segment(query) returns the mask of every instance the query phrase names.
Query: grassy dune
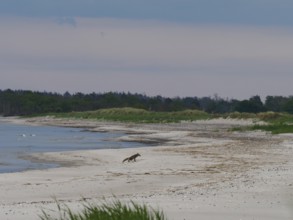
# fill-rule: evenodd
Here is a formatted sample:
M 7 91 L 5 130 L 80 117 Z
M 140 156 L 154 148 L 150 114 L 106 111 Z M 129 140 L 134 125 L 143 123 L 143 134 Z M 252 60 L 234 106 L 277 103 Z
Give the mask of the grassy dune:
M 261 125 L 257 125 L 257 124 L 244 129 L 245 130 L 262 130 L 270 132 L 273 134 L 288 133 L 293 133 L 293 115 L 285 113 L 267 112 L 264 112 L 256 114 L 248 113 L 232 113 L 226 116 L 227 117 L 231 118 L 244 119 L 253 119 L 257 121 L 262 121 L 267 123 L 268 124 Z
M 207 113 L 197 110 L 189 110 L 174 112 L 157 112 L 149 111 L 141 109 L 129 108 L 112 108 L 110 109 L 102 109 L 94 111 L 65 113 L 55 114 L 55 116 L 60 117 L 70 117 L 82 119 L 92 119 L 112 121 L 128 122 L 141 123 L 165 123 L 185 121 L 192 121 L 202 119 L 209 119 L 211 116 Z
M 204 120 L 216 118 L 244 119 L 251 119 L 255 121 L 263 121 L 267 123 L 266 125 L 254 125 L 243 129 L 246 130 L 263 130 L 271 132 L 274 134 L 285 133 L 293 133 L 293 115 L 285 113 L 268 112 L 256 113 L 258 114 L 250 113 L 242 113 L 236 112 L 224 114 L 209 114 L 203 111 L 195 110 L 188 110 L 172 112 L 158 112 L 148 111 L 143 109 L 129 108 L 112 108 L 108 109 L 101 109 L 94 111 L 79 112 L 61 113 L 51 114 L 57 117 L 67 118 L 66 117 L 81 119 L 90 119 L 110 121 L 128 122 L 137 123 L 175 123 L 183 121 L 189 121 Z

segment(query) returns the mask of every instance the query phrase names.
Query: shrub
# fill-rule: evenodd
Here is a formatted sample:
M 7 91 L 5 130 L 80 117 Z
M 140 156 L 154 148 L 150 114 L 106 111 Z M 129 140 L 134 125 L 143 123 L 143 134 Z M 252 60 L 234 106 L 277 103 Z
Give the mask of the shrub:
M 237 119 L 252 119 L 256 118 L 256 114 L 252 113 L 238 112 L 233 112 L 226 114 L 227 119 L 228 118 Z
M 278 119 L 281 115 L 280 113 L 274 112 L 261 112 L 263 113 L 258 113 L 257 116 L 260 120 L 265 120 L 263 121 Z

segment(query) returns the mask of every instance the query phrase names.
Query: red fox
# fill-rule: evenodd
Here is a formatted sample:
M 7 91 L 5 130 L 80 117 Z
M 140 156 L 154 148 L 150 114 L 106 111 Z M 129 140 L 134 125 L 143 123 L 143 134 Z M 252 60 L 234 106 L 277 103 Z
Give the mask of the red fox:
M 122 162 L 123 163 L 126 161 L 131 162 L 129 161 L 133 161 L 136 162 L 136 158 L 139 156 L 142 156 L 138 153 L 136 154 L 135 154 L 129 157 L 125 158 Z

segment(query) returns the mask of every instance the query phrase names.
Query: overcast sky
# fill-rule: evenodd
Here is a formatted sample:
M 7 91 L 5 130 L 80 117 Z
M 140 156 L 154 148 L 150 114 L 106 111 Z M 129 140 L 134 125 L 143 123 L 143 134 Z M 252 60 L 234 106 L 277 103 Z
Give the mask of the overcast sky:
M 212 96 L 216 94 L 224 98 L 246 99 L 254 95 L 265 97 L 269 95 L 293 95 L 293 0 L 117 0 L 0 0 L 0 89 L 27 89 L 40 91 L 97 93 L 110 91 L 139 93 L 172 97 L 179 96 Z

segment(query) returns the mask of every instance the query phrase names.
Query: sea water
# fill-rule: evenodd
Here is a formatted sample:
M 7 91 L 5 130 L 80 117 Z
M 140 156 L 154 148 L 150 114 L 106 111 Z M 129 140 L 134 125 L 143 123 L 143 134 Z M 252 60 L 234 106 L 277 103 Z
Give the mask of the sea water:
M 18 172 L 33 169 L 43 169 L 57 167 L 59 164 L 37 162 L 38 163 L 23 159 L 23 156 L 34 153 L 47 152 L 53 152 L 98 149 L 109 149 L 128 148 L 145 146 L 141 143 L 129 142 L 119 142 L 113 140 L 125 134 L 122 133 L 117 133 L 91 132 L 81 128 L 56 127 L 52 126 L 35 126 L 23 125 L 5 122 L 0 119 L 0 173 L 14 172 Z

